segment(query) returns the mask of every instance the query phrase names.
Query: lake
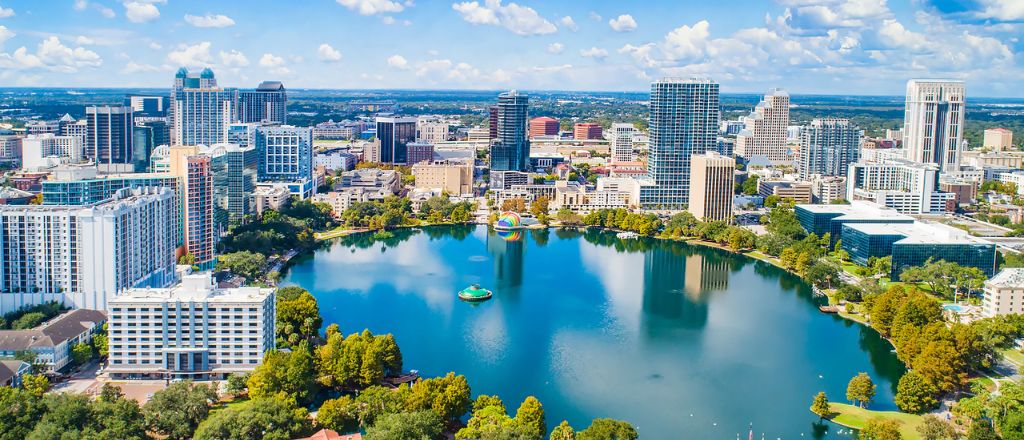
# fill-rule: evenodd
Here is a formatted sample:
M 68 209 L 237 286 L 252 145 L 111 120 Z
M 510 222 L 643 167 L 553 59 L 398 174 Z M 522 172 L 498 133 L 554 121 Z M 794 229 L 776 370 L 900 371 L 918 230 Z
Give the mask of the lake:
M 337 322 L 345 334 L 369 328 L 374 333 L 393 333 L 403 352 L 405 367 L 433 377 L 451 371 L 466 375 L 474 394 L 498 394 L 512 413 L 525 396 L 534 395 L 544 404 L 549 430 L 565 418 L 579 431 L 593 418 L 608 417 L 630 421 L 646 439 L 721 439 L 746 438 L 751 424 L 757 438 L 837 438 L 840 426 L 821 424 L 809 410 L 814 393 L 824 390 L 832 400 L 844 401 L 847 381 L 859 372 L 867 372 L 879 387 L 873 409 L 894 410 L 895 385 L 904 370 L 888 343 L 870 328 L 819 312 L 810 286 L 795 276 L 767 263 L 717 249 L 651 239 L 620 240 L 611 232 L 548 229 L 498 234 L 484 226 L 442 226 L 398 231 L 391 238 L 376 240 L 368 233 L 342 238 L 294 262 L 282 284 L 300 285 L 316 295 L 325 325 Z M 491 300 L 475 305 L 458 300 L 457 292 L 475 282 L 495 293 Z

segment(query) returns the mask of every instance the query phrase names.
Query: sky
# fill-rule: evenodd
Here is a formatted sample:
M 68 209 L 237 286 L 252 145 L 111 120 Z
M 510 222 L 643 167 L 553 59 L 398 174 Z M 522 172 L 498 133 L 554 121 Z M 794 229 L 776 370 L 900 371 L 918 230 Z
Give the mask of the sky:
M 1024 98 L 1024 0 L 503 0 L 448 1 L 442 0 L 0 0 L 0 86 L 95 87 L 169 87 L 177 67 L 213 68 L 221 86 L 254 87 L 260 80 L 281 80 L 289 88 L 388 89 L 487 89 L 643 91 L 659 77 L 711 77 L 727 92 L 761 92 L 777 86 L 799 94 L 900 95 L 910 78 L 951 78 L 967 80 L 968 96 Z

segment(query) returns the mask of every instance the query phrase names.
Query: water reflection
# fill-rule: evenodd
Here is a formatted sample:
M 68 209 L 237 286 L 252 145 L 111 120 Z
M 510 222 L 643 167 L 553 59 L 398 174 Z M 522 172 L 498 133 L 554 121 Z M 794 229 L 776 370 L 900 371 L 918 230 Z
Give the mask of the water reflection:
M 700 329 L 707 323 L 708 309 L 707 302 L 699 297 L 702 291 L 702 279 L 705 274 L 702 261 L 697 262 L 692 273 L 685 254 L 680 248 L 670 247 L 657 247 L 646 252 L 644 260 L 643 311 L 645 316 L 644 325 L 649 335 L 665 335 L 665 330 L 670 328 L 679 329 Z M 687 295 L 688 290 L 693 292 L 697 298 L 692 298 Z M 696 288 L 687 287 L 688 278 Z
M 496 280 L 495 288 L 501 289 L 502 294 L 517 295 L 518 291 L 514 289 L 518 287 L 523 283 L 523 264 L 525 248 L 525 241 L 520 231 L 501 231 L 497 233 L 489 232 L 486 239 L 487 252 L 491 255 L 494 265 L 494 272 Z

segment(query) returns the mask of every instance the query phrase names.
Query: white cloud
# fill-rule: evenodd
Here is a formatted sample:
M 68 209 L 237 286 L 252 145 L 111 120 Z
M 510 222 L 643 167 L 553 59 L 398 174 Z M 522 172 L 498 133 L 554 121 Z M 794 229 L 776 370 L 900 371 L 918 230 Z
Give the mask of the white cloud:
M 1020 0 L 980 0 L 983 5 L 983 9 L 977 15 L 982 18 L 990 18 L 1002 21 L 1017 21 L 1024 20 L 1024 3 Z
M 106 18 L 113 18 L 116 16 L 116 12 L 112 9 L 108 7 L 100 6 L 102 5 L 97 5 L 96 7 L 99 12 Z
M 486 0 L 483 4 L 476 1 L 453 3 L 452 8 L 460 14 L 465 21 L 477 25 L 493 25 L 502 27 L 522 36 L 549 34 L 556 32 L 557 28 L 554 24 L 542 17 L 532 8 L 514 3 L 502 4 L 502 0 Z
M 1 4 L 0 7 L 0 18 L 6 18 L 14 16 L 15 14 L 14 10 L 11 8 L 4 8 Z
M 131 74 L 149 72 L 155 72 L 161 70 L 157 67 L 152 65 L 138 63 L 134 61 L 128 61 L 124 68 L 120 69 L 122 74 Z
M 134 23 L 143 23 L 155 20 L 160 16 L 160 10 L 152 3 L 144 1 L 128 1 L 123 4 L 125 11 L 125 15 L 128 20 Z
M 388 66 L 394 68 L 401 70 L 405 70 L 409 68 L 408 61 L 402 56 L 397 54 L 388 58 L 387 61 Z
M 396 1 L 388 0 L 335 0 L 339 4 L 362 15 L 371 15 L 389 13 L 397 13 L 405 10 L 405 5 Z M 405 4 L 411 5 L 411 1 Z
M 177 49 L 170 52 L 167 56 L 167 61 L 176 66 L 193 67 L 204 67 L 209 66 L 212 62 L 212 57 L 210 52 L 211 42 L 201 42 L 194 45 L 179 45 Z
M 75 43 L 78 45 L 93 45 L 96 43 L 95 40 L 89 37 L 80 35 L 75 38 Z
M 244 67 L 249 66 L 250 62 L 243 53 L 236 50 L 231 50 L 227 52 L 221 50 L 218 55 L 222 66 L 227 67 Z
M 9 30 L 6 26 L 0 25 L 0 48 L 2 48 L 4 43 L 8 40 L 16 35 L 14 32 Z
M 627 14 L 623 14 L 614 19 L 609 20 L 609 25 L 614 31 L 619 32 L 629 32 L 633 31 L 637 29 L 637 24 L 635 20 L 631 15 Z
M 218 14 L 209 14 L 209 13 L 203 16 L 199 16 L 188 14 L 184 15 L 184 20 L 188 23 L 196 27 L 205 28 L 221 28 L 233 26 L 236 22 L 226 15 Z
M 564 27 L 575 32 L 579 30 L 579 27 L 571 16 L 563 16 L 558 22 Z
M 595 47 L 591 47 L 591 48 L 579 51 L 581 56 L 586 57 L 597 59 L 602 59 L 607 58 L 608 54 L 607 50 L 600 48 Z
M 322 61 L 331 62 L 336 62 L 341 60 L 343 56 L 342 56 L 341 52 L 335 49 L 327 43 L 322 43 L 318 48 L 317 52 L 318 56 Z
M 655 67 L 660 64 L 654 57 L 654 51 L 656 48 L 656 44 L 652 43 L 648 43 L 643 45 L 637 46 L 628 43 L 618 50 L 618 53 L 630 55 L 638 65 L 647 68 Z
M 664 49 L 667 56 L 671 59 L 694 59 L 703 56 L 705 47 L 709 36 L 709 28 L 710 24 L 706 20 L 702 20 L 692 26 L 686 25 L 681 26 L 669 32 L 665 37 L 665 45 Z
M 591 20 L 599 22 L 603 21 L 603 19 L 601 15 L 600 15 L 594 11 L 590 11 L 588 15 L 588 16 Z
M 156 42 L 150 42 L 148 45 L 149 48 L 155 50 L 159 50 L 163 48 L 164 47 L 160 44 Z
M 559 54 L 563 52 L 565 48 L 563 44 L 559 43 L 555 42 L 557 43 L 552 43 L 548 45 L 547 50 L 550 53 L 555 54 Z
M 259 65 L 263 67 L 271 68 L 283 66 L 285 61 L 282 57 L 274 55 L 270 53 L 264 53 L 261 57 L 259 61 Z
M 391 25 L 395 24 L 396 21 L 394 17 L 390 16 L 385 16 L 381 18 L 381 22 L 386 25 Z
M 73 5 L 73 9 L 80 11 L 84 10 L 88 7 L 88 3 L 89 4 L 87 0 L 75 0 L 74 4 Z
M 43 69 L 63 73 L 74 73 L 85 67 L 96 68 L 102 66 L 102 60 L 98 54 L 90 50 L 80 47 L 71 48 L 66 46 L 55 36 L 50 36 L 40 42 L 34 55 L 24 47 L 20 47 L 12 54 L 0 53 L 0 67 L 19 70 L 32 69 Z

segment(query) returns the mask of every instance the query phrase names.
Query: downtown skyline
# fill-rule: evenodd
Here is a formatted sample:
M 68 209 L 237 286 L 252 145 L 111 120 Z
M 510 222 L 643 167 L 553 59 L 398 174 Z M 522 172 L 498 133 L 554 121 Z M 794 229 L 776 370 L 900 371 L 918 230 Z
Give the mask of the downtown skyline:
M 112 1 L 58 0 L 41 5 L 25 0 L 1 0 L 0 5 L 0 83 L 10 86 L 74 87 L 164 87 L 177 67 L 213 67 L 224 85 L 246 87 L 267 79 L 284 81 L 290 88 L 368 89 L 483 89 L 642 91 L 661 76 L 705 76 L 720 82 L 724 93 L 756 92 L 779 86 L 800 94 L 899 95 L 908 78 L 952 78 L 966 80 L 971 97 L 1022 97 L 1022 65 L 1024 8 L 1010 0 L 982 0 L 967 2 L 908 0 L 861 0 L 854 2 L 819 0 L 738 1 L 725 6 L 658 1 L 635 4 L 559 1 L 552 2 L 343 0 L 318 2 L 303 8 L 276 8 L 269 2 Z

